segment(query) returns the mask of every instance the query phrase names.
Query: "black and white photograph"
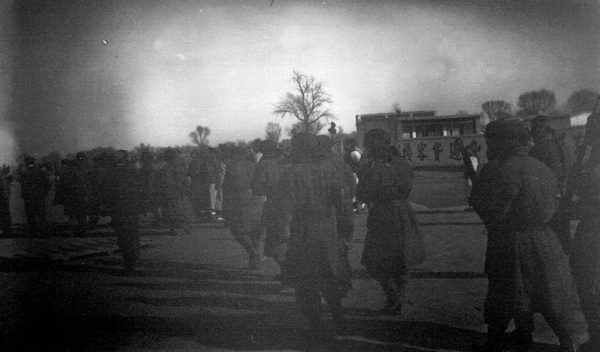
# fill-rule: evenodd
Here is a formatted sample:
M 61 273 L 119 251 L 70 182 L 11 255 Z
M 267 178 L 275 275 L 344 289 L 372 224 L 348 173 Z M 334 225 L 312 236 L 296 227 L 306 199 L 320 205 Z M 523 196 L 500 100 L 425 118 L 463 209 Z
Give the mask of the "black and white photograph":
M 0 3 L 0 351 L 54 351 L 185 352 L 189 351 L 528 352 L 600 352 L 600 0 L 5 0 Z

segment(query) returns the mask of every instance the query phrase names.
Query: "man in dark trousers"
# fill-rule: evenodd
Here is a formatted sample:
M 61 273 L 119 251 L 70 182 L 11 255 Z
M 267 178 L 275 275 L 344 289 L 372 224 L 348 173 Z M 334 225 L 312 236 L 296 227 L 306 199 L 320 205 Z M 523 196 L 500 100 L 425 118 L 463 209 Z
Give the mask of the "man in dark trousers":
M 21 186 L 21 196 L 24 202 L 26 216 L 29 234 L 33 236 L 42 235 L 44 231 L 45 219 L 45 202 L 46 196 L 50 188 L 50 184 L 46 173 L 35 165 L 35 158 L 26 156 L 25 161 L 26 170 L 22 173 L 20 180 Z
M 136 169 L 127 162 L 128 153 L 124 150 L 119 150 L 115 158 L 115 163 L 108 177 L 107 186 L 107 205 L 111 219 L 111 225 L 114 229 L 123 260 L 123 264 L 125 271 L 130 272 L 134 271 L 140 256 L 140 242 L 138 216 L 139 212 L 139 192 L 140 188 L 139 177 Z

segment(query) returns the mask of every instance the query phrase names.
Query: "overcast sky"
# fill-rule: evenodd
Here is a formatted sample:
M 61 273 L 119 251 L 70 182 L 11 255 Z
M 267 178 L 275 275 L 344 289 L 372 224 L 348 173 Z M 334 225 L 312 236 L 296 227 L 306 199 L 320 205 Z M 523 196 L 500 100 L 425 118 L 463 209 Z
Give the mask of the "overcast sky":
M 4 120 L 2 134 L 14 137 L 21 152 L 44 154 L 54 150 L 65 153 L 102 146 L 130 149 L 141 142 L 155 146 L 182 145 L 191 143 L 187 134 L 200 124 L 212 128 L 211 143 L 262 138 L 268 121 L 290 126 L 292 119 L 278 120 L 272 113 L 274 104 L 291 88 L 290 79 L 294 69 L 323 81 L 334 102 L 331 107 L 345 131 L 355 130 L 355 115 L 390 111 L 396 101 L 403 110 L 436 110 L 438 114 L 452 114 L 462 110 L 477 114 L 486 100 L 505 100 L 515 106 L 520 93 L 543 88 L 554 91 L 560 104 L 574 91 L 583 88 L 600 90 L 600 8 L 597 1 L 427 1 L 323 1 L 273 0 L 247 1 L 91 1 L 22 1 L 0 8 L 7 9 L 0 39 L 9 52 L 0 56 L 2 66 L 0 108 L 3 117 L 10 116 L 10 125 Z

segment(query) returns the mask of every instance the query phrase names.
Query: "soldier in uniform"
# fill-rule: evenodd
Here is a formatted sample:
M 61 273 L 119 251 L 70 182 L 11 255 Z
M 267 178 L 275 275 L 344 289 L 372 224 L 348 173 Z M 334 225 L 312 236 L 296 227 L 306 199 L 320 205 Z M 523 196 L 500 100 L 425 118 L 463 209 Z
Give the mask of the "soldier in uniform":
M 378 281 L 387 296 L 387 302 L 382 311 L 386 313 L 400 314 L 407 278 L 407 269 L 426 260 L 423 239 L 416 218 L 408 200 L 412 186 L 413 169 L 411 164 L 399 156 L 396 149 L 390 145 L 390 135 L 382 129 L 374 129 L 366 132 L 364 142 L 366 158 L 358 175 L 357 199 L 367 204 L 369 211 L 367 223 L 367 232 L 361 262 L 371 277 Z
M 586 127 L 585 144 L 592 147 L 590 155 L 575 183 L 579 187 L 574 191 L 580 198 L 578 212 L 580 221 L 575 233 L 571 257 L 571 265 L 577 286 L 581 303 L 581 307 L 589 326 L 589 334 L 590 340 L 582 346 L 581 351 L 600 351 L 600 112 L 589 115 Z
M 541 313 L 560 341 L 561 351 L 577 351 L 581 338 L 585 333 L 585 323 L 578 320 L 580 312 L 579 301 L 566 255 L 563 251 L 556 235 L 547 225 L 559 205 L 556 196 L 558 192 L 557 181 L 553 172 L 541 161 L 528 156 L 529 133 L 519 122 L 495 121 L 487 125 L 485 132 L 488 162 L 483 168 L 475 182 L 470 199 L 471 205 L 484 222 L 488 235 L 485 266 L 485 271 L 488 277 L 488 290 L 484 308 L 484 320 L 488 327 L 488 341 L 483 345 L 473 347 L 475 351 L 500 352 L 509 344 L 516 345 L 518 350 L 527 351 L 532 347 L 533 313 Z M 516 328 L 509 338 L 504 334 L 513 318 Z
M 292 153 L 290 157 L 291 164 L 284 172 L 277 187 L 278 215 L 290 225 L 289 247 L 285 257 L 290 281 L 295 289 L 296 300 L 310 325 L 311 338 L 322 340 L 329 338 L 329 332 L 325 327 L 321 309 L 321 294 L 328 304 L 337 328 L 343 327 L 342 307 L 341 300 L 351 288 L 350 273 L 344 256 L 353 230 L 352 213 L 350 205 L 344 203 L 343 189 L 344 183 L 338 171 L 330 163 L 321 163 L 316 154 L 316 140 L 314 135 L 302 131 L 292 137 Z

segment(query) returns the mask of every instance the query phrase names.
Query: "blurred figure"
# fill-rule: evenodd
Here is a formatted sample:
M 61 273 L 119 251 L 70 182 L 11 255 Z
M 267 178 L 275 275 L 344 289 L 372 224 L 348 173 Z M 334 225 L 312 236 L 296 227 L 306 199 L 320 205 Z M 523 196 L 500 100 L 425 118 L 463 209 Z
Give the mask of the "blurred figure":
M 75 235 L 80 236 L 84 234 L 87 226 L 87 217 L 90 212 L 90 203 L 92 191 L 87 172 L 87 156 L 82 151 L 76 154 L 76 160 L 69 163 L 67 167 L 62 171 L 59 181 L 58 186 L 62 201 L 65 208 L 65 213 L 69 215 L 70 219 L 76 222 L 74 231 Z
M 558 206 L 556 196 L 558 192 L 557 182 L 553 172 L 544 164 L 528 155 L 529 132 L 519 123 L 507 121 L 494 121 L 487 125 L 485 132 L 488 162 L 483 168 L 472 190 L 470 203 L 485 224 L 488 234 L 485 268 L 488 279 L 488 291 L 484 307 L 484 320 L 488 327 L 488 341 L 483 345 L 474 347 L 475 351 L 501 351 L 512 346 L 524 351 L 532 349 L 532 334 L 534 327 L 533 312 L 541 313 L 560 341 L 561 351 L 577 351 L 584 327 L 577 319 L 580 312 L 579 301 L 566 256 L 556 235 L 547 225 Z M 515 331 L 508 336 L 504 334 L 513 318 L 515 322 Z
M 210 192 L 211 184 L 211 174 L 209 168 L 207 153 L 205 150 L 195 149 L 191 153 L 192 158 L 188 167 L 187 175 L 190 179 L 190 198 L 196 217 L 202 222 L 209 222 L 211 219 L 211 196 Z
M 283 162 L 283 156 L 279 153 L 276 142 L 270 140 L 266 140 L 261 143 L 261 148 L 263 155 L 256 166 L 251 188 L 254 196 L 265 196 L 265 201 L 261 220 L 265 235 L 265 239 L 264 254 L 268 257 L 272 257 L 279 265 L 282 272 L 285 270 L 284 265 L 285 253 L 287 242 L 285 227 L 285 223 L 282 218 L 278 216 L 277 210 L 276 193 L 278 184 L 282 174 L 289 164 Z
M 356 140 L 352 138 L 344 140 L 343 144 L 344 154 L 344 162 L 348 164 L 353 174 L 355 185 L 359 182 L 358 173 L 361 167 L 361 160 L 363 152 L 358 146 Z M 355 196 L 353 199 L 353 208 L 355 212 L 359 212 L 365 208 L 365 204 L 360 202 Z
M 231 153 L 231 161 L 227 168 L 223 184 L 223 191 L 228 209 L 228 217 L 227 219 L 232 236 L 241 244 L 248 254 L 249 258 L 249 269 L 258 269 L 262 254 L 260 251 L 260 241 L 262 233 L 261 219 L 264 202 L 264 197 L 253 194 L 251 187 L 256 165 L 245 148 L 237 146 L 232 148 Z
M 211 206 L 211 214 L 213 218 L 213 221 L 223 221 L 222 212 L 222 206 L 223 198 L 222 187 L 225 175 L 226 168 L 224 163 L 221 160 L 218 150 L 215 148 L 209 148 L 208 152 L 209 152 L 210 178 L 211 182 L 210 186 Z
M 10 198 L 11 194 L 10 187 L 10 183 L 8 177 L 3 172 L 0 176 L 0 228 L 4 237 L 8 237 L 12 236 L 12 220 L 10 212 Z
M 144 151 L 141 155 L 140 160 L 140 165 L 138 173 L 139 174 L 140 194 L 140 214 L 147 218 L 151 212 L 153 221 L 157 220 L 159 216 L 159 211 L 158 206 L 156 203 L 156 198 L 155 194 L 157 185 L 156 160 L 156 156 L 152 153 L 148 151 Z
M 476 152 L 470 144 L 464 148 L 464 152 L 468 155 L 466 155 L 469 160 L 471 165 L 470 164 L 471 170 L 477 175 L 481 168 L 481 162 L 479 157 Z M 471 171 L 466 169 L 467 165 L 465 165 L 465 169 L 463 173 L 464 183 L 464 188 L 465 196 L 468 200 L 473 186 L 473 181 L 471 177 L 470 178 Z
M 326 135 L 316 135 L 317 145 L 317 155 L 319 160 L 323 163 L 330 163 L 339 173 L 344 183 L 344 195 L 345 203 L 351 203 L 355 197 L 356 185 L 356 180 L 352 168 L 344 161 L 342 156 L 332 150 L 336 142 L 333 139 Z
M 547 165 L 554 173 L 558 182 L 559 193 L 557 195 L 560 199 L 565 193 L 569 169 L 572 162 L 572 155 L 566 144 L 557 137 L 555 131 L 550 125 L 550 118 L 542 115 L 538 115 L 531 121 L 531 133 L 534 145 L 529 151 L 529 155 Z M 566 254 L 569 255 L 572 241 L 569 215 L 559 207 L 549 224 L 550 228 L 555 232 Z
M 111 225 L 114 229 L 123 260 L 123 266 L 125 270 L 129 272 L 134 271 L 140 256 L 140 242 L 138 217 L 139 213 L 139 198 L 140 190 L 139 175 L 134 165 L 128 163 L 128 153 L 124 150 L 119 150 L 116 154 L 114 164 L 111 168 L 106 184 L 107 197 L 106 198 L 106 205 L 111 218 Z
M 283 173 L 277 187 L 277 211 L 280 217 L 290 224 L 289 246 L 285 261 L 289 280 L 295 288 L 296 301 L 310 325 L 310 339 L 325 340 L 329 338 L 329 333 L 326 328 L 321 309 L 321 294 L 328 304 L 336 328 L 344 328 L 341 299 L 346 296 L 351 287 L 351 273 L 344 256 L 347 251 L 353 230 L 353 221 L 351 207 L 344 203 L 344 181 L 333 165 L 329 163 L 321 163 L 316 156 L 316 139 L 314 135 L 303 132 L 295 134 L 292 140 L 292 153 L 290 157 L 291 164 Z
M 50 185 L 48 177 L 45 172 L 35 165 L 35 159 L 31 157 L 26 157 L 24 162 L 26 169 L 20 176 L 21 192 L 21 196 L 24 202 L 26 218 L 27 219 L 28 231 L 31 236 L 38 236 L 43 235 L 45 228 L 45 217 L 46 213 L 45 204 L 46 197 L 50 189 Z
M 187 190 L 186 179 L 186 170 L 179 159 L 175 149 L 169 148 L 164 151 L 164 165 L 160 168 L 159 175 L 159 185 L 160 197 L 164 213 L 163 215 L 168 224 L 171 234 L 176 235 L 176 229 L 182 229 L 187 234 L 189 234 L 187 213 L 185 208 L 184 199 Z
M 600 351 L 600 221 L 600 113 L 593 113 L 588 118 L 585 135 L 585 144 L 591 148 L 591 152 L 580 173 L 574 181 L 577 186 L 575 193 L 580 199 L 578 208 L 580 221 L 575 233 L 570 261 L 581 301 L 582 310 L 588 323 L 590 340 L 582 346 L 581 351 Z
M 357 200 L 367 203 L 369 211 L 367 222 L 367 232 L 361 262 L 371 277 L 378 281 L 387 296 L 387 302 L 382 311 L 386 313 L 400 314 L 407 281 L 407 272 L 409 268 L 424 261 L 425 255 L 423 240 L 416 218 L 408 200 L 412 188 L 413 170 L 412 165 L 398 154 L 396 148 L 390 145 L 391 138 L 387 132 L 381 129 L 367 131 L 364 141 L 366 159 L 358 174 Z
M 104 151 L 101 154 L 93 159 L 93 165 L 88 174 L 91 192 L 90 193 L 90 215 L 89 224 L 93 226 L 97 225 L 101 215 L 105 215 L 106 208 L 105 210 L 106 197 L 111 195 L 107 191 L 106 186 L 107 180 L 114 162 L 113 156 Z

